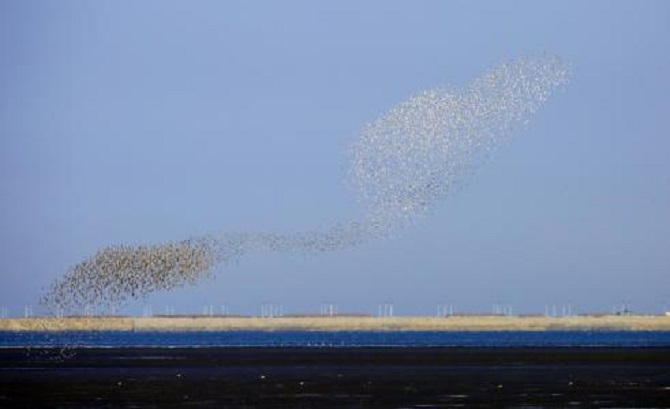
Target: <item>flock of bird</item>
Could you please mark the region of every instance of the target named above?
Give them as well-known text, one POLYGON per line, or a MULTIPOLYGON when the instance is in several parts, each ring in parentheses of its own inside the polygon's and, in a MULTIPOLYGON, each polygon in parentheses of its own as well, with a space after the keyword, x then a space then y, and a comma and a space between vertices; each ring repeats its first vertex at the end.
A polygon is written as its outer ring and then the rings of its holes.
POLYGON ((103 309, 118 306, 128 299, 141 298, 155 291, 166 291, 178 287, 195 284, 203 278, 203 273, 210 272, 215 263, 213 247, 214 241, 207 238, 148 246, 144 245, 136 246, 119 245, 103 248, 89 258, 70 269, 61 280, 54 282, 47 293, 42 297, 41 303, 54 312, 71 314, 83 310, 88 310, 93 307, 103 309))
POLYGON ((166 291, 187 285, 194 285, 211 275, 215 266, 237 261, 243 254, 251 251, 266 250, 282 252, 319 252, 347 248, 368 240, 386 237, 401 228, 406 227, 430 210, 434 205, 468 180, 469 176, 507 137, 516 126, 524 126, 550 95, 569 81, 569 66, 559 58, 545 55, 518 59, 504 63, 486 73, 468 87, 461 89, 435 88, 420 93, 399 104, 384 115, 363 127, 360 138, 351 145, 352 164, 350 174, 364 208, 361 219, 336 225, 330 228, 289 235, 266 233, 231 233, 153 245, 128 246, 124 245, 106 247, 74 266, 48 288, 41 301, 48 309, 75 313, 86 306, 115 307, 130 299, 142 298, 156 291, 166 291))

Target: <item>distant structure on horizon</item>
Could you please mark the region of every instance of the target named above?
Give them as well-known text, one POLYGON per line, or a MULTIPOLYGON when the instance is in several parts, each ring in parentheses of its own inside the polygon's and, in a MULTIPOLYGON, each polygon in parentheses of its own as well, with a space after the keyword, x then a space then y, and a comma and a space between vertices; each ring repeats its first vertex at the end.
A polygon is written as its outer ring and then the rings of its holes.
POLYGON ((338 306, 335 304, 330 304, 326 303, 321 305, 320 310, 320 315, 325 316, 331 316, 338 315, 338 306))
POLYGON ((380 304, 378 307, 378 316, 381 317, 393 317, 394 315, 394 305, 391 303, 386 303, 384 304, 380 304))

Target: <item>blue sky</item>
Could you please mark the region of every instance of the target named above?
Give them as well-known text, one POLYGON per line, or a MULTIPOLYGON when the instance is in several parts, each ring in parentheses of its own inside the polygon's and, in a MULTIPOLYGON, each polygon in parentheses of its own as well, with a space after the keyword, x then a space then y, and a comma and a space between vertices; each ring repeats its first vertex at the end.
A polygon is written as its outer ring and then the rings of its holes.
MULTIPOLYGON (((231 312, 258 313, 262 302, 283 304, 285 312, 317 312, 321 302, 338 303, 340 311, 375 312, 379 303, 393 302, 399 314, 433 314, 437 303, 453 304, 457 311, 489 311, 493 303, 512 304, 518 312, 543 312, 545 305, 571 304, 577 311, 607 311, 624 301, 640 311, 657 312, 670 306, 670 167, 670 4, 661 1, 451 2, 425 1, 330 2, 8 1, 0 3, 0 208, 2 245, 0 303, 16 314, 35 302, 42 288, 104 245, 154 243, 225 231, 298 232, 350 219, 361 212, 347 183, 347 148, 363 125, 417 91, 441 85, 463 86, 502 60, 546 52, 571 60, 574 70, 571 85, 550 99, 525 130, 520 132, 459 192, 446 200, 426 219, 392 239, 317 256, 258 253, 246 256, 238 265, 217 270, 216 279, 200 286, 149 297, 155 313, 170 304, 179 312, 198 312, 204 304, 228 304, 231 312)), ((141 314, 143 301, 128 305, 126 313, 141 314)))

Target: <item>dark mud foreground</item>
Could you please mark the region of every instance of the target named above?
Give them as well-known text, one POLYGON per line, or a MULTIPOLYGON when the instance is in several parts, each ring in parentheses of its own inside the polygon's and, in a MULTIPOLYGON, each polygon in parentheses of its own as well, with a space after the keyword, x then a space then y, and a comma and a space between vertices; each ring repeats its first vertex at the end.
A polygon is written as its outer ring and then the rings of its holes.
POLYGON ((55 349, 0 349, 0 407, 60 407, 64 408, 103 407, 286 408, 489 407, 670 407, 670 348, 84 348, 65 352, 74 353, 72 358, 60 360, 55 349))

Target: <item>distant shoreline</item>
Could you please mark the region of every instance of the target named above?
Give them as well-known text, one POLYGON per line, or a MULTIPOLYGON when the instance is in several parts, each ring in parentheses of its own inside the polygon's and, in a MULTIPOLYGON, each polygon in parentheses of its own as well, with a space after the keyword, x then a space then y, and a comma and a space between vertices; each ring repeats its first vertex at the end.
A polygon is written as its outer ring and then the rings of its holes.
POLYGON ((115 317, 103 316, 58 318, 54 317, 11 318, 0 319, 0 331, 288 331, 292 330, 303 331, 559 331, 563 330, 670 331, 670 316, 619 316, 613 315, 595 316, 547 317, 487 316, 472 316, 429 317, 423 316, 374 317, 370 316, 325 316, 260 318, 256 317, 196 316, 142 317, 115 317))

